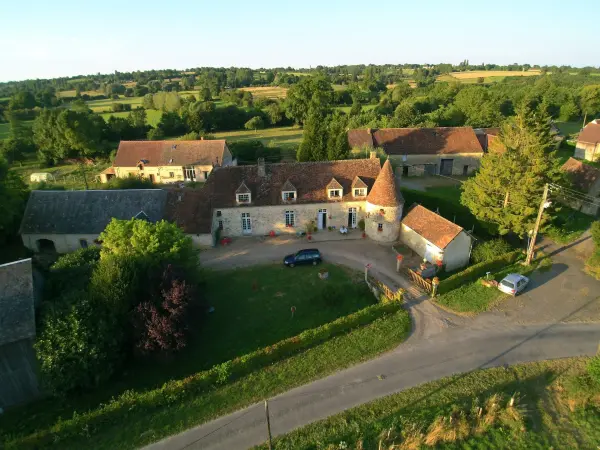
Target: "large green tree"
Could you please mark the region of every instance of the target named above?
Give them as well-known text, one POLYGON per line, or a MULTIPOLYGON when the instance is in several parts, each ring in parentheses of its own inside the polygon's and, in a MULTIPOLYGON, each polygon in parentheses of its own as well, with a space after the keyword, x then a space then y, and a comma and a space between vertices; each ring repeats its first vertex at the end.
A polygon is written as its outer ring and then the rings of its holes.
POLYGON ((495 225, 500 234, 513 233, 524 237, 532 228, 537 215, 545 182, 560 182, 562 178, 555 154, 555 143, 551 134, 550 119, 542 104, 535 109, 526 103, 520 107, 517 116, 506 121, 501 130, 499 138, 507 150, 487 153, 482 159, 480 168, 475 177, 471 178, 464 183, 461 201, 481 221, 495 225), (508 193, 508 203, 504 203, 508 193))
POLYGON ((16 172, 9 171, 8 163, 0 156, 0 244, 4 243, 10 238, 16 238, 17 231, 24 209, 27 196, 27 188, 22 179, 16 172))
POLYGON ((328 154, 327 147, 329 135, 328 134, 328 118, 319 108, 310 110, 304 124, 303 138, 297 152, 297 160, 302 162, 309 161, 320 161, 328 159, 328 154))
POLYGON ((326 77, 320 75, 312 77, 305 77, 298 83, 292 86, 288 91, 286 99, 286 115, 297 123, 304 124, 308 119, 309 111, 323 115, 328 111, 332 103, 333 97, 333 89, 330 82, 326 77))
POLYGON ((582 111, 588 115, 593 116, 600 113, 600 85, 589 85, 591 86, 586 86, 581 90, 580 97, 580 102, 582 111))

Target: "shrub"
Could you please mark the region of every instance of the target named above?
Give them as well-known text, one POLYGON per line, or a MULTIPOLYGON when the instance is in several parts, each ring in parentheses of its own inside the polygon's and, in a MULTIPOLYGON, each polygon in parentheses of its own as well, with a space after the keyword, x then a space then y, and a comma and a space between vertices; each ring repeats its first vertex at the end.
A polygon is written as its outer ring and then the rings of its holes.
POLYGON ((493 260, 501 256, 506 254, 512 250, 511 246, 507 242, 499 238, 481 243, 475 247, 472 253, 472 261, 476 264, 493 260))
POLYGON ((248 130, 256 130, 264 128, 265 124, 264 125, 264 121, 261 116, 256 116, 254 117, 253 117, 245 123, 244 127, 248 130))
POLYGON ((93 387, 108 379, 120 364, 122 357, 122 331, 105 309, 101 308, 92 296, 83 291, 71 291, 64 295, 59 302, 45 303, 41 315, 41 324, 35 346, 36 353, 40 366, 42 384, 53 394, 93 387))
POLYGON ((592 358, 589 362, 587 366, 587 371, 592 380, 599 384, 600 384, 600 355, 592 358))
POLYGON ((46 281, 45 290, 45 295, 47 299, 54 299, 70 290, 80 290, 86 288, 93 270, 96 266, 100 256, 100 250, 96 247, 89 247, 84 249, 80 249, 74 252, 63 255, 52 265, 46 281))
POLYGON ((593 222, 590 229, 593 242, 595 243, 597 249, 600 250, 600 221, 597 221, 593 222))
POLYGON ((364 232, 365 228, 365 221, 364 219, 360 219, 357 224, 360 230, 364 232))
POLYGON ((592 276, 593 276, 600 281, 600 250, 596 250, 594 254, 586 260, 585 265, 585 271, 592 276))
POLYGON ((142 178, 137 176, 129 176, 125 178, 114 178, 104 185, 103 184, 104 189, 152 189, 156 187, 151 180, 146 178, 142 178))
POLYGON ((459 287, 465 284, 476 280, 484 275, 489 271, 493 271, 514 263, 522 256, 522 252, 517 250, 488 261, 473 265, 461 272, 455 274, 446 279, 441 281, 438 288, 438 294, 440 295, 459 287))

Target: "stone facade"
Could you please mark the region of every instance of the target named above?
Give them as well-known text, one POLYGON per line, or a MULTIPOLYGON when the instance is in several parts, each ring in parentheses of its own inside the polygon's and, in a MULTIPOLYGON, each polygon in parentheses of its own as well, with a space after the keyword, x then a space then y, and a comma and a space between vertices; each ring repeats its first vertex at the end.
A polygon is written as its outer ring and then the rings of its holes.
POLYGON ((383 207, 366 202, 366 207, 367 217, 365 223, 365 231, 368 237, 379 242, 394 242, 398 239, 403 205, 392 207, 383 207))
MULTIPOLYGON (((125 178, 132 176, 150 179, 156 183, 168 184, 171 183, 180 183, 186 181, 190 181, 185 178, 185 173, 184 166, 173 166, 151 167, 146 166, 142 169, 135 167, 114 167, 116 177, 121 178, 125 178)), ((188 167, 194 167, 195 181, 201 182, 205 182, 213 168, 211 165, 196 165, 188 167)), ((231 154, 229 154, 229 159, 224 162, 224 166, 231 164, 231 154)))
POLYGON ((600 161, 600 143, 589 143, 578 141, 574 152, 574 157, 578 159, 583 159, 594 162, 596 161, 600 161))
POLYGON ((98 238, 99 234, 23 234, 21 235, 24 246, 35 252, 43 251, 45 249, 40 247, 40 240, 47 240, 53 242, 55 251, 59 253, 65 253, 74 251, 84 247, 85 245, 90 246, 97 245, 93 242, 98 238), (85 244, 81 242, 85 240, 85 244))
MULTIPOLYGON (((440 174, 457 176, 470 175, 480 167, 482 154, 460 154, 438 155, 394 155, 389 157, 397 172, 405 176, 421 176, 429 174, 436 175, 440 174), (442 167, 442 160, 451 161, 452 166, 451 171, 441 173, 442 167)), ((444 163, 445 165, 450 163, 444 163)))

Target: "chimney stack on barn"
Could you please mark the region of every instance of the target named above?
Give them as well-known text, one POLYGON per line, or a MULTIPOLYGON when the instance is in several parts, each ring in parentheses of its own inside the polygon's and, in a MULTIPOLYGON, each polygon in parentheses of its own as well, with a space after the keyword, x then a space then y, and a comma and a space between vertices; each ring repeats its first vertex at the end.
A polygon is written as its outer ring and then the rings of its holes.
POLYGON ((266 170, 265 163, 265 159, 261 157, 262 158, 258 158, 257 163, 258 161, 258 176, 261 177, 266 177, 266 170))

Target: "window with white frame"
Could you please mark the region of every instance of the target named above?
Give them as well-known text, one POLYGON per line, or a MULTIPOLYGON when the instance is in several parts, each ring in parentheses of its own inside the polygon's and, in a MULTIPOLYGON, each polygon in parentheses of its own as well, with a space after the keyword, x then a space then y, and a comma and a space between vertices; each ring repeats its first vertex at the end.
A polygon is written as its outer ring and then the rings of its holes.
POLYGON ((290 210, 286 211, 285 212, 285 223, 286 227, 294 227, 295 225, 295 212, 293 211, 288 211, 290 210))
POLYGON ((249 193, 244 193, 242 194, 236 194, 238 203, 250 203, 251 199, 251 197, 249 193))
POLYGON ((192 166, 186 166, 184 169, 184 179, 187 180, 192 181, 196 181, 196 175, 195 168, 192 166))
POLYGON ((296 197, 296 192, 294 191, 283 191, 282 194, 282 199, 285 201, 295 201, 296 197))
POLYGON ((332 199, 337 199, 341 198, 342 194, 342 190, 340 189, 330 189, 329 192, 329 198, 332 199))
POLYGON ((366 196, 366 192, 367 192, 366 188, 354 188, 354 194, 353 192, 354 197, 362 197, 366 196))

